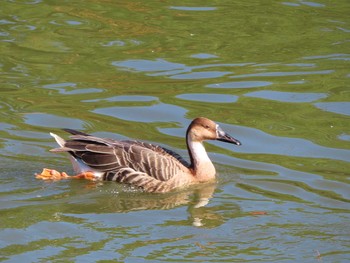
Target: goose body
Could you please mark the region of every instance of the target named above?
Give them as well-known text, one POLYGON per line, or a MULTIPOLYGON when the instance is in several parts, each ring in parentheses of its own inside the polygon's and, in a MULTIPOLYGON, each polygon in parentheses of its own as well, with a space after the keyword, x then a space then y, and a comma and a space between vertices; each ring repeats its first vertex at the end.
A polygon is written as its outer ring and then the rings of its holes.
POLYGON ((97 137, 77 131, 69 129, 64 130, 72 134, 70 139, 66 141, 54 133, 50 133, 61 147, 50 150, 53 152, 68 152, 75 172, 79 174, 90 173, 95 180, 109 180, 132 185, 141 188, 147 192, 167 192, 179 187, 187 186, 196 183, 205 182, 214 179, 216 173, 215 168, 208 156, 203 144, 203 140, 218 140, 238 145, 242 144, 226 133, 214 122, 206 118, 201 117, 193 120, 187 129, 186 136, 187 147, 190 158, 190 163, 174 152, 160 146, 139 141, 126 140, 122 141, 97 137))

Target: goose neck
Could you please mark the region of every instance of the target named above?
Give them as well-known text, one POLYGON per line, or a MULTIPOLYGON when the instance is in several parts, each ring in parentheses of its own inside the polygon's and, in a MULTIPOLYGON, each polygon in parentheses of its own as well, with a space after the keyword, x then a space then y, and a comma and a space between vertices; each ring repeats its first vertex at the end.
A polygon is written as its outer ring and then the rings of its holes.
POLYGON ((211 179, 215 178, 215 168, 210 159, 208 155, 202 142, 193 140, 189 134, 187 134, 187 146, 191 161, 191 167, 197 180, 202 181, 207 181, 211 179))

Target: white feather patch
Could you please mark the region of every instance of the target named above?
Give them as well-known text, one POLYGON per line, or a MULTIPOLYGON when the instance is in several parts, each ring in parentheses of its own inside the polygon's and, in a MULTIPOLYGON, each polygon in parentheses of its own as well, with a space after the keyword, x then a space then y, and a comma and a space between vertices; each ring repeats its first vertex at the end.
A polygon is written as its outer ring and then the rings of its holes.
POLYGON ((201 142, 196 142, 192 141, 190 136, 188 136, 187 142, 188 140, 188 145, 192 154, 193 159, 196 163, 211 162, 210 158, 209 158, 204 146, 201 142))

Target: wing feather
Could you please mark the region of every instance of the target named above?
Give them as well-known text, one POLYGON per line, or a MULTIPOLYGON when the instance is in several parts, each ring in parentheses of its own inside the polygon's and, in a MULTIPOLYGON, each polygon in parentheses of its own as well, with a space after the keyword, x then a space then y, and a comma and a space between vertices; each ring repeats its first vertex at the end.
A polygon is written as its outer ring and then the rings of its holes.
POLYGON ((176 153, 160 146, 138 141, 119 141, 111 139, 106 139, 100 138, 83 133, 74 130, 66 129, 67 132, 71 133, 70 139, 65 142, 62 148, 52 150, 55 151, 63 151, 68 152, 76 158, 81 160, 90 167, 98 171, 107 172, 120 170, 122 167, 131 169, 137 172, 146 174, 160 181, 166 181, 172 178, 179 170, 186 171, 190 165, 176 153))

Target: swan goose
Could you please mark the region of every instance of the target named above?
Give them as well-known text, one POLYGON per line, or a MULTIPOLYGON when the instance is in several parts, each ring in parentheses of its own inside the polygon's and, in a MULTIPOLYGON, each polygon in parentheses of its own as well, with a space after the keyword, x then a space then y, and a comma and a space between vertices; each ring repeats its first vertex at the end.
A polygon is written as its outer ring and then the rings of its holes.
POLYGON ((180 187, 184 187, 192 184, 206 182, 214 179, 216 174, 215 168, 208 156, 203 144, 204 140, 217 140, 237 145, 241 145, 240 141, 234 138, 225 132, 213 121, 203 117, 193 119, 186 132, 186 141, 190 159, 190 163, 174 152, 160 146, 144 142, 127 140, 123 141, 96 137, 88 134, 70 129, 63 129, 71 134, 70 139, 66 141, 54 133, 49 133, 53 136, 60 147, 50 150, 53 152, 65 152, 69 154, 76 176, 68 176, 65 172, 61 173, 54 170, 45 168, 41 174, 36 174, 36 178, 46 180, 55 180, 69 178, 83 178, 93 180, 106 180, 129 184, 142 189, 147 192, 164 193, 180 187))

